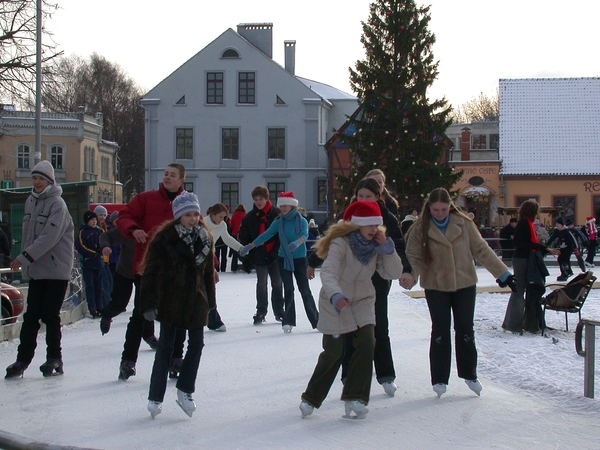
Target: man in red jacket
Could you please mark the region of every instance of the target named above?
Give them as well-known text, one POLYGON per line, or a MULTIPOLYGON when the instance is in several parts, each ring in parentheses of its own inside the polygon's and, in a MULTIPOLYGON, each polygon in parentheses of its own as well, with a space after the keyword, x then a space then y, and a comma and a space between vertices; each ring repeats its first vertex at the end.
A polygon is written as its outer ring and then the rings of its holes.
POLYGON ((119 212, 118 229, 125 236, 136 241, 134 253, 134 266, 135 284, 134 307, 127 329, 120 367, 119 379, 126 380, 136 373, 135 366, 142 337, 145 321, 140 303, 140 285, 141 275, 137 271, 147 246, 159 225, 168 220, 173 220, 171 201, 183 191, 182 185, 185 179, 185 169, 181 164, 171 163, 166 167, 163 178, 158 190, 147 191, 137 195, 119 212))

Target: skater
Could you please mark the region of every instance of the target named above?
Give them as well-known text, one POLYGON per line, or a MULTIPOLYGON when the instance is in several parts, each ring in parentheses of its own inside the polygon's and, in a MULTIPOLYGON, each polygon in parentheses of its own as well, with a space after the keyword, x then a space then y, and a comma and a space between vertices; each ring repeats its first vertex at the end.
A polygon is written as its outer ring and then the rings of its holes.
POLYGON ((583 259, 582 254, 582 248, 587 247, 589 243, 589 240, 586 234, 581 231, 580 229, 575 227, 572 219, 568 219, 564 222, 566 227, 573 237, 577 246, 573 249, 573 253, 574 253, 579 266, 582 272, 586 272, 586 265, 583 259))
MULTIPOLYGON (((223 203, 217 203, 208 208, 204 222, 211 232, 215 242, 220 238, 224 245, 230 248, 238 253, 243 246, 229 234, 226 220, 229 210, 223 203)), ((207 329, 223 332, 227 330, 216 308, 213 308, 209 313, 207 329)))
MULTIPOLYGON (((263 245, 251 251, 246 260, 250 260, 254 266, 257 275, 256 298, 256 313, 253 317, 254 326, 264 323, 268 306, 268 292, 267 283, 270 276, 272 289, 271 296, 272 309, 276 320, 280 322, 283 320, 284 308, 284 302, 280 272, 277 258, 279 243, 278 236, 276 234, 263 245)), ((238 236, 240 244, 245 245, 250 243, 266 230, 280 213, 279 209, 273 206, 269 198, 269 190, 263 186, 256 186, 251 193, 254 204, 253 209, 244 216, 238 236)))
POLYGON ((555 221, 555 227, 548 243, 548 247, 559 247, 560 253, 558 257, 558 261, 560 269, 560 275, 557 279, 557 281, 567 281, 569 277, 573 275, 573 272, 571 268, 570 258, 573 251, 577 246, 575 239, 565 226, 564 218, 560 215, 555 221))
POLYGON ((157 230, 140 265, 141 277, 141 287, 144 316, 147 320, 159 320, 161 329, 150 382, 148 409, 153 419, 162 412, 162 405, 167 385, 170 361, 175 343, 177 330, 187 330, 189 336, 187 350, 176 385, 177 391, 177 403, 190 418, 197 407, 191 395, 195 392, 195 383, 204 343, 203 328, 207 323, 209 310, 216 307, 215 293, 214 242, 211 235, 201 218, 199 202, 195 194, 184 191, 172 201, 172 207, 174 220, 167 222, 157 230))
POLYGON ((278 252, 279 271, 284 285, 285 310, 282 321, 282 328, 285 333, 291 333, 292 328, 296 326, 296 311, 295 306, 293 276, 295 279, 302 297, 305 311, 313 329, 317 328, 318 313, 308 281, 307 274, 307 254, 306 241, 308 237, 308 223, 298 210, 298 201, 295 197, 293 192, 281 192, 276 205, 281 211, 281 215, 275 219, 266 231, 260 235, 251 243, 243 247, 239 253, 242 257, 255 248, 266 242, 274 236, 278 235, 280 244, 278 252))
POLYGON ((410 230, 407 245, 407 256, 412 266, 414 282, 421 278, 420 284, 424 289, 432 323, 430 346, 430 360, 431 380, 434 392, 440 397, 446 392, 450 374, 452 350, 451 343, 451 317, 454 316, 455 346, 458 374, 472 391, 480 395, 482 386, 477 377, 477 354, 473 326, 477 277, 474 262, 474 258, 495 276, 501 287, 510 286, 512 291, 516 290, 513 277, 504 263, 500 260, 482 237, 474 223, 454 205, 448 192, 441 187, 432 191, 423 207, 421 215, 410 230))
POLYGON ((83 222, 80 227, 75 244, 75 248, 79 253, 81 260, 83 278, 85 286, 86 298, 89 312, 93 319, 101 316, 104 304, 102 297, 102 276, 101 269, 104 264, 103 256, 99 242, 100 230, 97 226, 97 214, 91 211, 86 211, 83 216, 83 222))
MULTIPOLYGON (((246 207, 242 204, 238 204, 233 213, 230 219, 231 235, 233 238, 237 240, 241 224, 243 218, 246 214, 246 207)), ((231 248, 232 255, 231 266, 231 271, 235 273, 238 269, 239 253, 231 248)))
POLYGON ((319 408, 329 392, 344 358, 347 333, 352 336, 355 349, 351 359, 341 398, 345 403, 345 417, 362 419, 367 415, 372 375, 372 365, 375 342, 375 290, 371 279, 376 270, 385 280, 398 279, 402 271, 401 260, 395 250, 393 241, 378 228, 383 222, 380 209, 376 202, 356 201, 349 206, 344 214, 344 221, 331 226, 323 237, 315 244, 317 256, 325 260, 321 272, 322 286, 319 297, 319 316, 318 329, 323 333, 322 344, 323 349, 305 392, 301 396, 300 410, 303 418, 311 414, 315 408, 319 408))
POLYGON ((596 254, 598 231, 596 225, 596 220, 594 216, 588 216, 586 219, 586 224, 581 227, 581 231, 585 234, 588 240, 587 251, 587 255, 585 261, 585 266, 589 268, 595 267, 594 262, 595 252, 596 254))
MULTIPOLYGON (((119 370, 119 379, 125 380, 136 374, 135 365, 137 361, 139 348, 145 329, 144 319, 140 305, 140 277, 138 268, 145 251, 148 242, 154 234, 157 227, 167 220, 172 220, 172 212, 171 203, 183 190, 182 186, 185 179, 185 167, 177 163, 170 163, 165 170, 162 182, 157 190, 143 192, 135 196, 120 212, 117 227, 123 235, 135 241, 134 258, 135 290, 133 311, 127 327, 123 352, 119 370)), ((153 333, 152 336, 144 339, 153 349, 157 348, 158 342, 153 333)), ((185 342, 185 330, 178 333, 178 342, 185 342)))
POLYGON ((536 333, 542 328, 543 317, 539 301, 545 290, 545 277, 549 275, 542 258, 547 254, 557 255, 561 253, 556 249, 549 249, 539 241, 537 234, 534 229, 536 218, 539 212, 539 204, 535 201, 529 200, 522 203, 518 213, 519 218, 514 233, 514 240, 515 248, 513 262, 513 269, 516 281, 516 292, 511 293, 502 325, 503 329, 516 333, 522 334, 523 330, 536 333), (531 264, 531 273, 529 263, 530 258, 534 258, 535 265, 531 264))
POLYGON ((381 195, 381 199, 388 210, 397 218, 399 213, 399 207, 398 203, 395 198, 391 195, 385 186, 386 177, 382 170, 378 169, 371 169, 365 176, 365 178, 373 179, 379 184, 380 188, 381 195))
POLYGON ((6 368, 6 378, 21 377, 33 359, 41 320, 46 326, 47 361, 39 367, 44 377, 63 373, 63 366, 61 344, 61 326, 60 311, 70 279, 73 264, 74 226, 65 202, 61 197, 62 188, 55 183, 54 169, 49 161, 44 160, 35 165, 31 173, 33 187, 25 205, 22 229, 21 252, 9 265, 12 270, 21 272, 24 279, 29 281, 26 311, 23 316, 16 362, 6 368))

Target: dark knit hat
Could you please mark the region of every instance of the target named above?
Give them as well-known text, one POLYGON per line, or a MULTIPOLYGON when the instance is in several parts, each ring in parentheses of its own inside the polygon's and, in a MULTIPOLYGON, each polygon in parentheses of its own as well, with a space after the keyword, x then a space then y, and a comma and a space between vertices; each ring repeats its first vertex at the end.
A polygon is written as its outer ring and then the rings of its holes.
POLYGON ((51 183, 55 185, 55 174, 54 169, 50 162, 46 160, 42 160, 37 164, 34 167, 31 171, 31 176, 37 175, 42 177, 51 183))
POLYGON ((83 220, 86 225, 91 219, 96 218, 97 220, 97 215, 95 212, 87 210, 83 215, 83 220))
POLYGON ((518 223, 518 219, 516 218, 511 218, 509 222, 510 223, 518 223))
POLYGON ((172 207, 174 219, 178 219, 184 215, 189 212, 197 212, 201 213, 201 209, 199 203, 198 197, 194 194, 190 192, 184 191, 174 199, 172 203, 172 207))
POLYGON ((566 220, 565 223, 566 226, 569 226, 574 224, 574 221, 570 218, 566 220))
POLYGON ((555 221, 555 223, 563 225, 565 224, 564 220, 562 216, 559 216, 555 221))

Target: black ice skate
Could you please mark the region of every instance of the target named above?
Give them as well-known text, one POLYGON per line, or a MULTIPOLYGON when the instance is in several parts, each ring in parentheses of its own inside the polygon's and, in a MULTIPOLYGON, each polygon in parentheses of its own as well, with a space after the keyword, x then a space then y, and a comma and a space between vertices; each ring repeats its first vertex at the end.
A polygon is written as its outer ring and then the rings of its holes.
POLYGON ((266 315, 257 313, 257 314, 253 316, 253 324, 256 325, 260 325, 265 322, 266 322, 265 316, 266 315))
POLYGON ((15 378, 20 377, 22 377, 25 370, 27 369, 28 365, 19 361, 16 361, 16 362, 7 367, 5 379, 15 378))
POLYGON ((132 376, 136 375, 135 363, 133 361, 123 360, 120 365, 119 374, 118 378, 125 381, 132 376))
POLYGON ((45 363, 40 366, 40 370, 44 377, 63 375, 63 363, 61 359, 49 358, 45 363))

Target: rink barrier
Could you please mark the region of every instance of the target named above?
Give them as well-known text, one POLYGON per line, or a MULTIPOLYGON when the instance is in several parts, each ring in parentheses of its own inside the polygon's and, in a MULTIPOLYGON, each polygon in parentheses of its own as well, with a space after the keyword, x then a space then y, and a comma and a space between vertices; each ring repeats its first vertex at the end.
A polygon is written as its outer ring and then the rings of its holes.
POLYGON ((600 326, 600 321, 583 318, 577 325, 575 333, 575 345, 577 353, 584 358, 584 396, 590 398, 594 399, 595 365, 595 330, 596 326, 600 326), (584 330, 585 332, 584 344, 582 347, 582 340, 584 330))
POLYGON ((0 448, 7 450, 82 450, 97 450, 97 449, 72 446, 57 445, 38 441, 26 438, 15 434, 0 430, 0 448))

